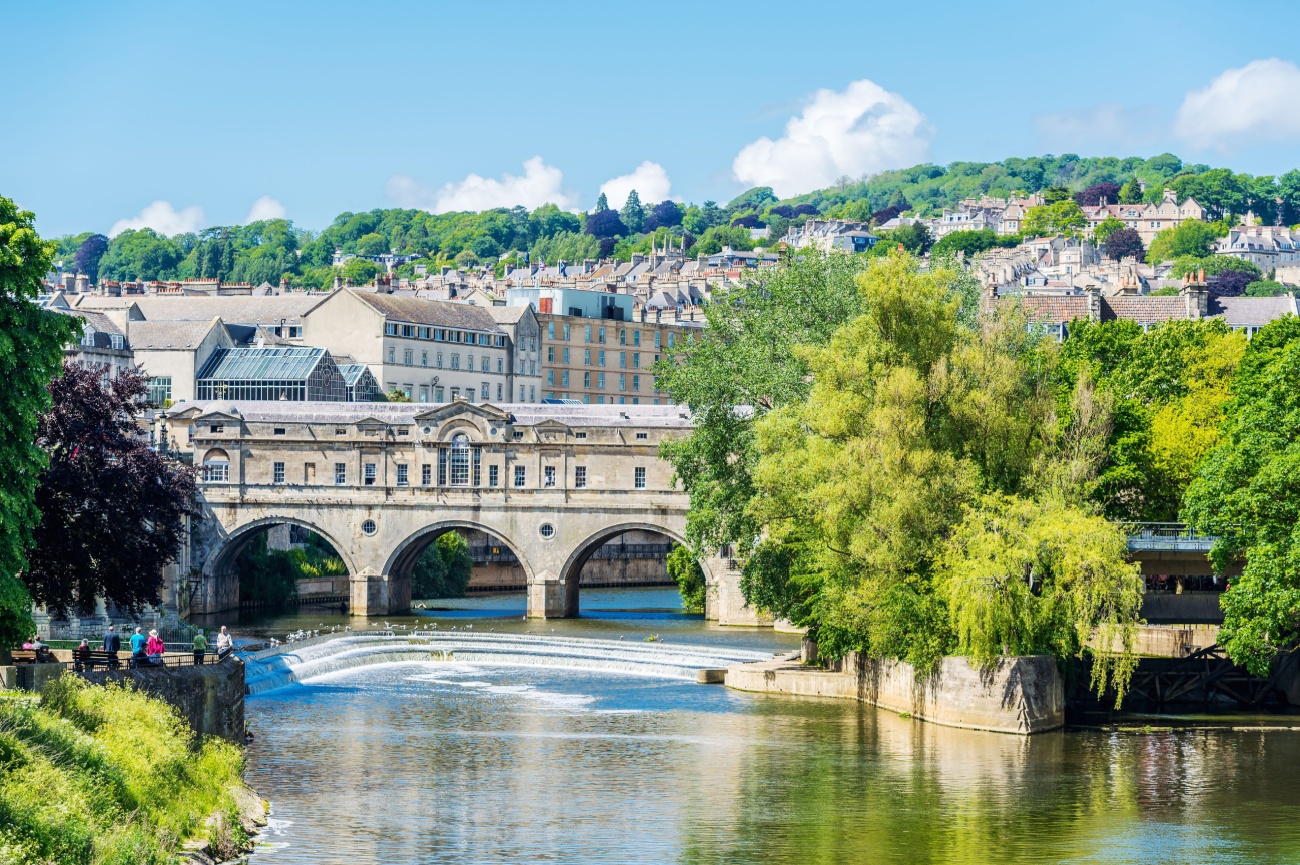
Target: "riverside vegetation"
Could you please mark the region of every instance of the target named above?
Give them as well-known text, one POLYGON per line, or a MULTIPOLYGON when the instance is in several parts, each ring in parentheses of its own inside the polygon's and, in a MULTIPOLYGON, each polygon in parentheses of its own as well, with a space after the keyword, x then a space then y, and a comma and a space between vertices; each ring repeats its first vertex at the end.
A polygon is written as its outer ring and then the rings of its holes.
POLYGON ((1122 697, 1135 662, 1132 647, 1141 601, 1141 576, 1126 556, 1126 521, 1184 519, 1225 535, 1215 559, 1221 569, 1239 552, 1262 552, 1225 596, 1224 642, 1234 659, 1264 670, 1277 650, 1295 642, 1300 611, 1300 555, 1292 538, 1300 501, 1279 479, 1293 476, 1300 429, 1294 394, 1300 323, 1285 317, 1248 343, 1219 321, 1172 322, 1146 330, 1129 322, 1076 323, 1063 346, 1040 336, 1014 300, 981 310, 976 279, 953 260, 925 265, 904 251, 881 257, 807 254, 722 294, 707 309, 705 334, 659 364, 659 386, 696 413, 692 435, 662 446, 692 500, 686 536, 697 551, 732 545, 743 564, 742 588, 750 604, 807 628, 829 658, 854 650, 931 669, 946 654, 965 655, 984 665, 1002 655, 1051 654, 1062 660, 1092 652, 1093 687, 1122 697), (1268 532, 1246 529, 1262 501, 1270 503, 1268 532), (1116 652, 1087 649, 1094 633, 1116 652))
POLYGON ((241 809, 243 759, 238 747, 213 737, 196 742, 185 720, 168 704, 122 685, 94 686, 70 675, 49 683, 39 696, 6 694, 0 697, 0 864, 54 863, 84 865, 159 865, 175 862, 180 849, 205 845, 218 858, 228 858, 247 847, 248 833, 241 809))

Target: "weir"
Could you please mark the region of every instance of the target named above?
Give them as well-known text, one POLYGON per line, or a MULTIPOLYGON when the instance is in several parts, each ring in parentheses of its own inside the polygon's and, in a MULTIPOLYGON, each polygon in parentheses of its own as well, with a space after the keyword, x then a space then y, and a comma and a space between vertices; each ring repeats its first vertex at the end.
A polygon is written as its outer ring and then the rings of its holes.
POLYGON ((680 645, 601 639, 431 630, 407 633, 373 632, 324 636, 255 653, 244 658, 246 694, 253 695, 349 669, 388 663, 442 662, 511 666, 564 667, 696 681, 698 671, 770 659, 771 653, 716 646, 680 645))

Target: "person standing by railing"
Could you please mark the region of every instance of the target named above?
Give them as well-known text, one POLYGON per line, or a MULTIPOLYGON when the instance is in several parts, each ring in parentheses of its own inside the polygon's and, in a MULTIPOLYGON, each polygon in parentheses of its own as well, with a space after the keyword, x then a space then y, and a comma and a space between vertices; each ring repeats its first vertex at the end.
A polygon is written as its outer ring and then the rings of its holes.
POLYGON ((110 623, 104 637, 103 642, 103 651, 113 653, 115 656, 121 649, 120 635, 115 630, 115 626, 110 623))
POLYGON ((156 629, 151 629, 146 646, 146 652, 151 663, 160 663, 165 652, 165 645, 161 639, 156 629))
POLYGON ((193 641, 193 649, 194 665, 202 665, 204 662, 204 657, 208 644, 204 631, 200 628, 195 635, 193 641))
POLYGON ((216 645, 218 656, 220 657, 233 648, 233 638, 228 632, 226 626, 221 626, 217 639, 216 645))
POLYGON ((141 661, 147 661, 146 650, 147 641, 145 636, 141 632, 141 626, 136 626, 130 640, 131 655, 130 666, 134 668, 138 666, 141 661))

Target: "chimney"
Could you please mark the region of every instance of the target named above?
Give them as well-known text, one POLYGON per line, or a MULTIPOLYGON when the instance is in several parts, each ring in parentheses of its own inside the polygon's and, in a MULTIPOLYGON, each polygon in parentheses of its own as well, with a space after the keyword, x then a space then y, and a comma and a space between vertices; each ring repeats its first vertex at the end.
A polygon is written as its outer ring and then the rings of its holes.
POLYGON ((344 287, 353 287, 353 279, 349 277, 344 280, 344 287))
POLYGON ((89 293, 89 275, 78 273, 75 280, 75 288, 77 293, 89 293))
POLYGON ((334 278, 334 289, 337 290, 341 287, 341 278, 337 273, 334 278))

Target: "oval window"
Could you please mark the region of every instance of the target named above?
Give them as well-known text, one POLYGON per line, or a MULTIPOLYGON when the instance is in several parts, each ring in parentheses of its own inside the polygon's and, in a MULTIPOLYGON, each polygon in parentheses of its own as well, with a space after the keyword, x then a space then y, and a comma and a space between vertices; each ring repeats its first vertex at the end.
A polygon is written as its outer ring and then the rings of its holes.
POLYGON ((555 527, 549 523, 543 523, 539 529, 539 533, 542 538, 548 540, 552 538, 555 534, 555 527))
POLYGON ((367 535, 374 535, 377 530, 377 525, 375 521, 367 518, 362 525, 362 531, 367 535))

